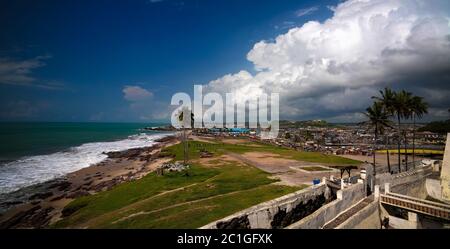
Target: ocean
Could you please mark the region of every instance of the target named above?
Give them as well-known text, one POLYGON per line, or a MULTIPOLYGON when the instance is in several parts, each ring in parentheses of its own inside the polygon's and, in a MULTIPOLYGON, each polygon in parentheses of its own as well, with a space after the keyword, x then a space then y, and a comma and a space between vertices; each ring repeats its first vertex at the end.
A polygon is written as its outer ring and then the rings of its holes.
POLYGON ((0 123, 0 194, 8 193, 32 185, 54 179, 99 162, 108 157, 102 152, 117 151, 153 145, 156 140, 169 134, 160 132, 141 130, 145 127, 161 126, 161 123, 61 123, 40 122, 38 123, 28 122, 26 123, 0 123))

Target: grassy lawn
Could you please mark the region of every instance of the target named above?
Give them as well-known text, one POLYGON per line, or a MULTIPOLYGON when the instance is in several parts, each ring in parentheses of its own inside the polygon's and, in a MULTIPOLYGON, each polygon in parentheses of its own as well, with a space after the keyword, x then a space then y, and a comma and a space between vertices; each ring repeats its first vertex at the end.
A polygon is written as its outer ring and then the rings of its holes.
POLYGON ((263 144, 261 143, 253 143, 254 145, 258 145, 258 147, 254 146, 250 146, 253 144, 235 144, 237 145, 229 144, 223 144, 222 147, 223 150, 229 151, 242 154, 248 152, 256 152, 254 151, 263 152, 277 154, 283 157, 300 161, 318 163, 331 164, 336 166, 343 165, 358 165, 362 162, 358 161, 333 155, 328 155, 318 152, 309 152, 297 151, 292 149, 263 144))
MULTIPOLYGON (((259 143, 250 141, 245 143, 236 144, 220 143, 221 142, 213 143, 206 143, 195 141, 189 141, 189 159, 195 159, 199 158, 200 150, 204 149, 217 155, 223 154, 227 152, 232 152, 242 154, 249 152, 264 152, 276 154, 286 158, 308 162, 330 164, 337 166, 342 165, 358 165, 362 162, 333 155, 328 155, 318 152, 309 152, 297 151, 292 149, 259 143)), ((168 155, 175 155, 175 160, 182 160, 182 153, 183 147, 180 145, 170 147, 164 150, 164 153, 168 155)))
MULTIPOLYGON (((443 155, 444 153, 445 152, 440 150, 422 149, 415 149, 415 154, 419 154, 417 155, 424 154, 430 154, 443 155)), ((396 154, 398 153, 398 150, 396 149, 391 149, 390 148, 389 153, 396 154)), ((412 154, 413 152, 413 150, 411 149, 407 149, 406 152, 408 154, 412 154)), ((381 153, 386 153, 386 150, 379 150, 376 152, 381 153)), ((401 149, 400 152, 400 154, 405 154, 405 149, 401 149)))
MULTIPOLYGON (((214 168, 199 164, 198 158, 202 149, 214 153, 215 157, 228 152, 241 153, 257 151, 274 153, 284 157, 305 161, 338 164, 358 164, 358 161, 318 153, 302 152, 257 143, 233 144, 217 143, 213 144, 194 141, 189 141, 189 158, 192 163, 187 175, 183 173, 167 173, 161 177, 151 173, 139 180, 118 185, 110 190, 79 198, 68 204, 63 210, 72 214, 52 226, 56 228, 73 227, 105 228, 195 228, 265 201, 273 199, 300 189, 307 186, 292 187, 272 184, 275 180, 269 178, 270 174, 250 166, 231 161, 214 160, 214 168)), ((182 145, 178 144, 165 149, 162 153, 172 157, 176 160, 182 160, 182 145)), ((326 170, 320 166, 320 170, 326 170)))

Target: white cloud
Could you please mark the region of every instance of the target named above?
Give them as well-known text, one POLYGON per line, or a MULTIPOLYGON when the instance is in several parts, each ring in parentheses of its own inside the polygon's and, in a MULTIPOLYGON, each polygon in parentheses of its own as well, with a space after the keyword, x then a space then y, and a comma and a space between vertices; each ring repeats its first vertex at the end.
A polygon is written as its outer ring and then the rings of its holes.
POLYGON ((153 97, 154 93, 148 90, 136 85, 128 85, 123 88, 124 99, 130 102, 129 103, 127 113, 130 117, 135 118, 142 120, 148 121, 163 120, 167 120, 174 107, 171 106, 164 102, 159 101, 153 97))
POLYGON ((0 84, 16 85, 23 86, 31 86, 43 88, 48 89, 60 89, 64 88, 64 84, 59 82, 51 81, 40 80, 36 78, 32 75, 33 71, 46 65, 45 60, 46 60, 52 57, 48 55, 43 56, 38 56, 30 59, 26 59, 0 58, 0 84))
POLYGON ((150 98, 153 96, 153 93, 139 86, 130 86, 128 85, 123 88, 124 98, 129 101, 133 102, 137 102, 149 99, 150 98))
MULTIPOLYGON (((249 96, 256 96, 261 93, 280 92, 280 114, 285 117, 303 118, 314 113, 310 110, 327 114, 338 111, 342 114, 357 110, 363 111, 370 101, 370 96, 376 94, 378 89, 387 84, 409 88, 408 82, 423 77, 430 79, 438 77, 444 85, 448 85, 450 66, 450 30, 448 21, 450 5, 447 1, 395 0, 351 0, 340 4, 334 8, 334 15, 323 23, 312 21, 306 23, 300 27, 292 28, 286 33, 278 36, 274 42, 263 41, 256 43, 246 58, 253 63, 257 72, 254 76, 246 71, 226 75, 209 83, 207 89, 211 91, 232 92, 242 97, 249 96)), ((340 115, 335 113, 329 116, 340 115)))
POLYGON ((296 16, 299 17, 300 17, 311 14, 319 9, 319 6, 315 6, 307 8, 297 10, 296 12, 296 16))

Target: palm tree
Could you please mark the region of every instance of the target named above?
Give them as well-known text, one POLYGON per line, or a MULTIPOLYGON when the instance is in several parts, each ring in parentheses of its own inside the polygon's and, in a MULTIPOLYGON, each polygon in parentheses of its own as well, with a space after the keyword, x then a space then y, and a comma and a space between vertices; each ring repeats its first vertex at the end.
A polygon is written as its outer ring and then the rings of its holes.
MULTIPOLYGON (((411 116, 410 103, 412 98, 412 94, 409 92, 405 92, 407 91, 403 90, 395 94, 394 103, 395 115, 396 113, 398 124, 398 137, 399 135, 398 144, 398 148, 399 160, 400 158, 400 153, 401 131, 401 125, 400 120, 403 119, 409 119, 411 116)), ((403 131, 404 138, 405 160, 405 169, 408 170, 408 163, 407 146, 407 142, 406 131, 403 131)), ((401 168, 399 163, 399 172, 401 171, 400 168, 401 168)))
POLYGON ((407 105, 408 107, 408 100, 411 94, 404 91, 398 93, 393 91, 388 88, 384 88, 384 92, 380 91, 382 97, 373 97, 377 99, 380 99, 388 112, 393 115, 397 117, 397 137, 398 169, 401 173, 401 156, 400 152, 401 142, 401 119, 407 116, 408 111, 407 105))
MULTIPOLYGON (((376 96, 372 96, 372 99, 375 99, 382 103, 384 109, 386 113, 390 116, 394 115, 395 111, 393 107, 393 103, 395 99, 395 92, 391 90, 392 89, 386 87, 384 90, 379 90, 381 97, 376 96)), ((386 134, 386 153, 388 168, 389 172, 391 172, 390 159, 389 146, 388 148, 389 142, 389 136, 390 135, 386 134)), ((400 161, 400 156, 399 158, 399 163, 400 161)))
POLYGON ((423 97, 415 96, 411 98, 410 103, 410 109, 412 114, 413 124, 413 146, 412 150, 413 158, 413 164, 415 168, 415 136, 416 128, 415 130, 416 121, 416 117, 420 119, 421 119, 424 114, 428 113, 428 103, 427 103, 423 101, 423 97))
POLYGON ((374 167, 373 172, 374 180, 376 175, 376 144, 378 139, 378 135, 383 133, 386 127, 390 127, 389 114, 384 107, 383 102, 375 101, 372 106, 367 108, 365 113, 362 113, 369 119, 362 123, 369 126, 374 131, 374 135, 373 158, 373 165, 374 167))
POLYGON ((388 172, 391 173, 390 159, 389 148, 389 135, 387 132, 385 135, 386 150, 387 162, 388 168, 388 172))

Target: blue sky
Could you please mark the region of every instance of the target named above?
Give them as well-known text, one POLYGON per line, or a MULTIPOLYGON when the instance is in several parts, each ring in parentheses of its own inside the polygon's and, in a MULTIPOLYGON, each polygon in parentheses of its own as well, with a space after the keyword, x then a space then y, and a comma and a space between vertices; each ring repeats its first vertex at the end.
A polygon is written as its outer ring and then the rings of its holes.
MULTIPOLYGON (((8 58, 17 62, 42 57, 39 61, 45 65, 30 69, 28 76, 33 78, 33 83, 24 85, 18 84, 0 84, 0 94, 2 106, 18 109, 4 111, 2 118, 6 120, 87 121, 91 120, 118 121, 140 121, 138 114, 128 112, 128 103, 123 97, 122 88, 127 85, 137 85, 153 93, 154 101, 168 103, 172 94, 178 91, 192 91, 193 83, 205 83, 222 75, 243 69, 252 70, 253 66, 246 59, 246 54, 257 41, 274 37, 293 23, 302 23, 308 19, 297 17, 295 11, 314 6, 314 1, 198 1, 192 0, 184 1, 172 0, 152 2, 148 0, 124 1, 19 1, 0 2, 1 20, 0 58, 8 58), (48 88, 34 85, 48 85, 48 88)), ((309 14, 309 18, 322 19, 332 13, 324 6, 319 10, 309 14)))
MULTIPOLYGON (((311 20, 322 23, 333 16, 332 6, 338 5, 341 1, 314 1, 226 0, 194 0, 76 1, 18 1, 1 1, 0 9, 0 120, 7 121, 139 121, 168 120, 167 106, 173 93, 181 91, 192 92, 192 84, 206 84, 227 74, 233 74, 243 70, 255 76, 259 71, 254 68, 260 62, 248 60, 247 55, 259 41, 273 44, 275 38, 311 20)), ((326 108, 302 115, 299 110, 285 117, 293 119, 322 118, 334 120, 341 115, 355 113, 355 108, 334 111, 326 108)), ((437 106, 444 108, 447 103, 438 103, 437 106)), ((342 93, 348 88, 339 88, 342 93)), ((366 106, 357 107, 364 110, 366 106)))

